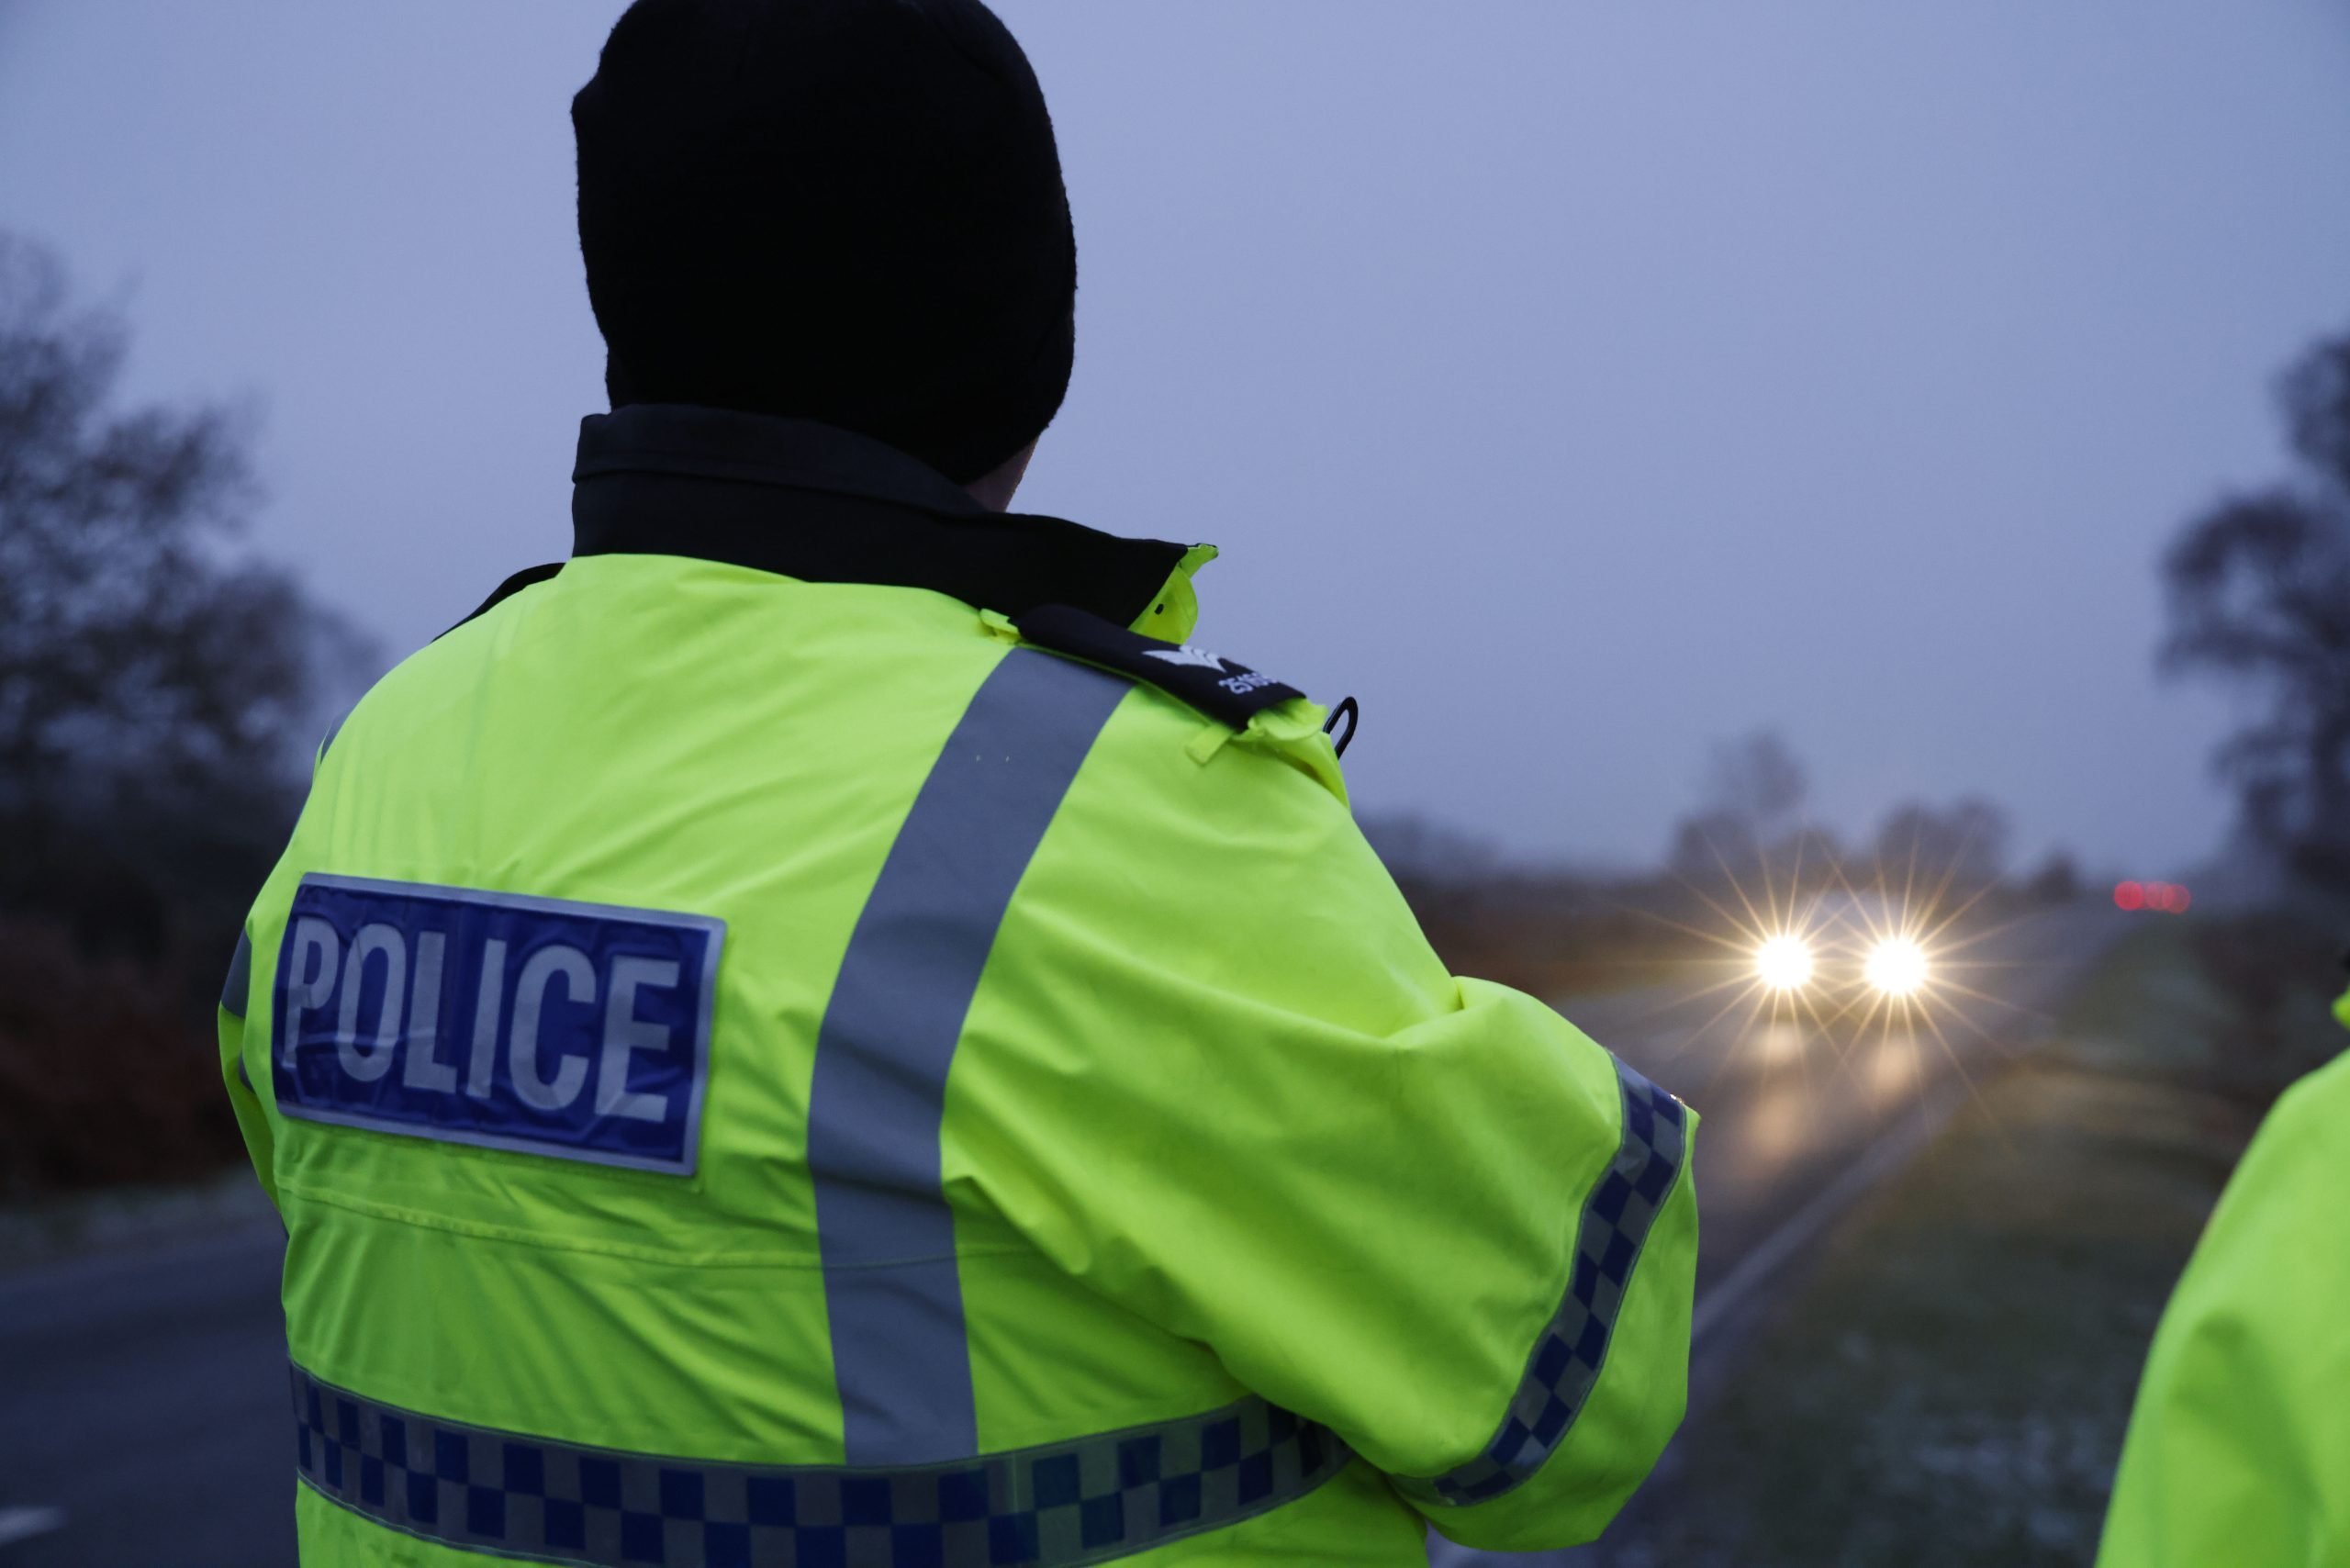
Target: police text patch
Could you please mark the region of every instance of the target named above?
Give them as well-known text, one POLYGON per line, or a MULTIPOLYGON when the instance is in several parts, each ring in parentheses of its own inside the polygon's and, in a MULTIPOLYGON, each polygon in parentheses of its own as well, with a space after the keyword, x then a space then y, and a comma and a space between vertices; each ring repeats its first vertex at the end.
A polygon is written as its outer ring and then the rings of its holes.
POLYGON ((693 1171, 707 1071, 711 1007, 724 924, 714 918, 428 885, 310 874, 299 883, 274 970, 273 1063, 277 1104, 287 1116, 680 1175, 693 1171))

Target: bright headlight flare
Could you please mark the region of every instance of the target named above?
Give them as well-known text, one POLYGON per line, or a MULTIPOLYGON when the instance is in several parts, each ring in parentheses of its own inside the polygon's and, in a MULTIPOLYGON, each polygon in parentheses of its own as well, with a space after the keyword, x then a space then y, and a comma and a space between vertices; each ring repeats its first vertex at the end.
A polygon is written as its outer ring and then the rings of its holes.
POLYGON ((1915 941, 1902 936, 1880 941, 1871 950, 1864 965, 1864 976, 1868 983, 1879 991, 1898 996, 1912 994, 1921 989, 1929 978, 1929 962, 1923 948, 1915 941))
POLYGON ((1766 986, 1778 991, 1792 991, 1807 984, 1813 973, 1813 956, 1808 943, 1799 935, 1784 934, 1768 939, 1758 946, 1755 959, 1757 975, 1766 986))

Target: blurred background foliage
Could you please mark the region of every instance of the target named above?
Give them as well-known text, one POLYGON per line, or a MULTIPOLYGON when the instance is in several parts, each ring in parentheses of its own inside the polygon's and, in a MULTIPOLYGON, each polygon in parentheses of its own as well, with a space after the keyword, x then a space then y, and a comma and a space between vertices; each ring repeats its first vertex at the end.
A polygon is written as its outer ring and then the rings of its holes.
POLYGON ((238 1148, 207 1042, 211 1009, 246 903, 280 848, 301 798, 308 749, 334 705, 355 690, 374 657, 365 641, 281 570, 238 550, 238 536, 261 499, 250 456, 255 420, 250 409, 220 404, 124 406, 117 395, 128 334, 118 312, 74 301, 57 259, 41 245, 0 232, 0 1198, 47 1189, 183 1176, 218 1166, 238 1148))
POLYGON ((2277 398, 2299 471, 2272 486, 2228 498, 2188 524, 2163 561, 2172 626, 2159 655, 2165 672, 2229 681, 2254 701, 2259 712, 2220 750, 2216 766, 2236 785, 2247 829, 2301 879, 2335 894, 2350 894, 2350 334, 2316 344, 2281 377, 2277 398))

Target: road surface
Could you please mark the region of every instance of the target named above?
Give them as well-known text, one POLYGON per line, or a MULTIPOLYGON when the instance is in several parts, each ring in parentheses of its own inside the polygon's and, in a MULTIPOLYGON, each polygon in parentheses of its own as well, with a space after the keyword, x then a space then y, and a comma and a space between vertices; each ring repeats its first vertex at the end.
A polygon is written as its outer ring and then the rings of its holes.
MULTIPOLYGON (((1819 1235, 1874 1184, 1897 1171, 1985 1078, 2034 1043, 2066 993, 2126 928, 2129 918, 2100 905, 2053 909, 1969 935, 1937 966, 1937 982, 1906 1019, 1860 1006, 1822 1026, 1810 1009, 1761 1006, 1747 987, 1720 984, 1653 990, 1561 1006, 1579 1025, 1702 1114, 1695 1152, 1701 1218, 1690 1419, 1695 1423, 1735 1363, 1738 1350, 1774 1293, 1819 1235)), ((1469 1552, 1432 1540, 1435 1568, 1606 1568, 1605 1550, 1517 1556, 1469 1552)), ((1645 1500, 1668 1506, 1673 1456, 1668 1454, 1645 1500)))
MULTIPOLYGON (((292 1441, 275 1287, 281 1244, 274 1224, 263 1224, 0 1276, 0 1568, 291 1568, 292 1441)), ((2118 932, 2110 913, 2067 909, 1999 934, 1967 953, 1959 980, 1989 996, 1935 1010, 1948 1046, 1930 1029, 1822 1030, 1756 1017, 1750 1006, 1694 988, 1642 991, 1567 1007, 1579 1025, 1703 1113, 1697 1162, 1704 1216, 1700 1267, 1701 1380, 1736 1339, 1739 1321, 1842 1202, 1893 1168, 1949 1098, 2030 1036, 2034 1018, 2118 932)), ((1491 1561, 1446 1551, 1447 1563, 1491 1561)))
POLYGON ((292 1564, 293 1435, 277 1293, 281 1238, 273 1221, 138 1252, 88 1258, 0 1280, 0 1564, 16 1568, 268 1568, 292 1564))
POLYGON ((1650 991, 1562 1006, 1581 1027, 1702 1113, 1696 1166, 1703 1217, 1698 1280, 1701 1314, 1722 1322, 1719 1289, 1744 1283, 1736 1273, 1778 1230, 1890 1135, 1904 1135, 2029 1043, 2066 989, 2123 929, 2127 919, 2109 910, 2075 908, 2038 914, 1983 935, 1940 964, 1946 980, 1905 1017, 1857 1005, 1837 1019, 1836 1007, 1768 1006, 1742 985, 1650 991))

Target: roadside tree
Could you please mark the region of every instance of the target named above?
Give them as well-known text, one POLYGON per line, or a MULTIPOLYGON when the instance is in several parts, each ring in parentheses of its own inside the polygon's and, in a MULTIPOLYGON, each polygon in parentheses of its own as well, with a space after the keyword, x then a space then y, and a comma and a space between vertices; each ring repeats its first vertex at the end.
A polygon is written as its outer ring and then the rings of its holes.
POLYGON ((357 684, 368 656, 364 644, 281 571, 234 548, 258 500, 250 457, 251 418, 224 405, 124 406, 118 394, 129 334, 118 313, 74 306, 55 256, 35 242, 0 232, 0 1192, 181 1173, 234 1151, 234 1133, 202 1038, 243 907, 282 844, 304 787, 308 749, 330 707, 357 684))
POLYGON ((2215 764, 2237 789, 2247 827, 2310 883, 2350 893, 2350 334, 2312 347, 2280 380, 2279 398, 2299 471, 2276 486, 2227 498, 2188 524, 2169 548, 2162 566, 2171 622, 2158 661, 2166 675, 2214 677, 2255 696, 2260 711, 2216 753, 2215 764))

